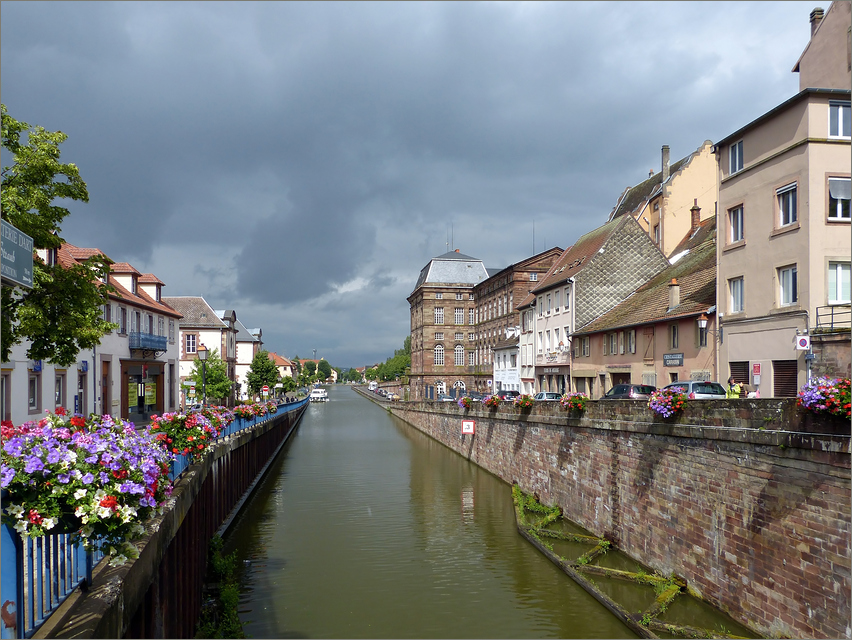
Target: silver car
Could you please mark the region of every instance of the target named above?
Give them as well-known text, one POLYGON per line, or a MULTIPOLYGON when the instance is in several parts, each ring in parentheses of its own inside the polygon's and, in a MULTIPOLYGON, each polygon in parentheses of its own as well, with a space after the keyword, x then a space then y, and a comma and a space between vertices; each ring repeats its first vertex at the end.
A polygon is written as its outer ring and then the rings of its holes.
POLYGON ((667 385, 664 389, 682 388, 688 397, 694 394, 694 399, 726 399, 726 393, 725 389, 719 382, 701 381, 688 381, 684 380, 667 385))
POLYGON ((562 394, 554 392, 548 392, 544 391, 540 392, 533 397, 536 402, 543 401, 558 401, 562 398, 562 394))

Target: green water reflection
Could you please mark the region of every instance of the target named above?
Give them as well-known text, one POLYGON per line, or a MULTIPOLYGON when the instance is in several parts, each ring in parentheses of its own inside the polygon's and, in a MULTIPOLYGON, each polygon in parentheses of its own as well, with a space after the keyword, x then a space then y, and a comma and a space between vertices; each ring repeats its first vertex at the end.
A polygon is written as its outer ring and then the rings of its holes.
POLYGON ((226 551, 235 550, 245 567, 241 614, 247 634, 253 637, 390 638, 628 638, 636 636, 517 533, 510 486, 394 417, 345 386, 329 389, 330 402, 310 406, 300 426, 226 539, 226 551))

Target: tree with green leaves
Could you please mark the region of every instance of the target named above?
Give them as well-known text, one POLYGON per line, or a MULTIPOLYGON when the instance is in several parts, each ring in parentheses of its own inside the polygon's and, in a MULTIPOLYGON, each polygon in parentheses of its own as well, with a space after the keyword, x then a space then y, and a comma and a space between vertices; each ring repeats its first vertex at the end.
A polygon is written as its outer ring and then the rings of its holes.
POLYGON ((249 391, 253 395, 259 394, 265 384, 272 390, 279 380, 279 371, 272 360, 268 351, 264 350, 260 350, 255 355, 247 375, 247 382, 249 391))
POLYGON ((317 375, 319 380, 324 381, 329 379, 332 375, 332 369, 329 363, 325 360, 321 359, 317 366, 317 375))
POLYGON ((307 360, 304 365, 304 370, 307 375, 312 378, 316 375, 317 369, 317 363, 311 360, 307 360))
POLYGON ((232 382, 228 376, 228 370, 227 363, 221 358, 217 348, 209 353, 205 364, 199 359, 194 360, 192 369, 189 376, 193 381, 196 389, 196 397, 202 400, 205 389, 208 402, 214 400, 221 404, 231 395, 232 382))
POLYGON ((285 393, 289 393, 297 390, 297 382, 291 377, 287 376, 283 376, 281 380, 282 390, 285 393))
MULTIPOLYGON (((3 286, 0 334, 0 359, 8 362, 14 345, 28 340, 27 357, 66 366, 74 364, 80 351, 90 349, 100 343, 100 337, 117 326, 102 319, 101 309, 114 289, 107 284, 110 260, 105 255, 95 255, 79 264, 64 266, 35 257, 33 262, 33 288, 28 290, 19 287, 3 286)), ((87 188, 75 164, 59 162, 59 146, 68 136, 60 131, 50 132, 39 126, 33 127, 10 116, 5 105, 0 105, 2 116, 2 147, 11 155, 12 165, 2 167, 2 185, 0 189, 0 210, 3 219, 33 239, 34 249, 48 250, 48 254, 61 247, 60 224, 70 212, 65 208, 54 204, 55 200, 67 199, 88 202, 87 188)))

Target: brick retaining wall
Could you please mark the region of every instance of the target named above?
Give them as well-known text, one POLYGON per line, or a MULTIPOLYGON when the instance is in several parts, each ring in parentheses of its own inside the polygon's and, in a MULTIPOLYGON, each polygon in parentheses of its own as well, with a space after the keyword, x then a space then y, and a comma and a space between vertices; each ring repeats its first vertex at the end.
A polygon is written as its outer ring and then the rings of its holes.
POLYGON ((465 411, 450 402, 386 402, 389 411, 508 482, 517 482, 524 491, 536 493, 545 504, 558 504, 569 519, 614 541, 621 550, 661 573, 682 575, 705 599, 758 632, 769 636, 850 638, 850 589, 850 422, 814 420, 796 408, 794 400, 691 401, 684 414, 674 421, 657 422, 643 401, 592 401, 584 415, 571 417, 557 403, 536 405, 529 413, 509 407, 492 410, 480 407, 465 411), (461 417, 476 419, 476 435, 461 436, 461 417))

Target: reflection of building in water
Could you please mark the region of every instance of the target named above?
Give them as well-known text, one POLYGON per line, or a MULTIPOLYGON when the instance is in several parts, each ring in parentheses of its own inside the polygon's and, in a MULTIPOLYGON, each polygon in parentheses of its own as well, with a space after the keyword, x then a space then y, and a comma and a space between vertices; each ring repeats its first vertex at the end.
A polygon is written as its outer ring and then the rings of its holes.
POLYGON ((472 487, 465 487, 462 491, 461 497, 462 511, 462 521, 466 523, 474 521, 474 491, 472 487))

